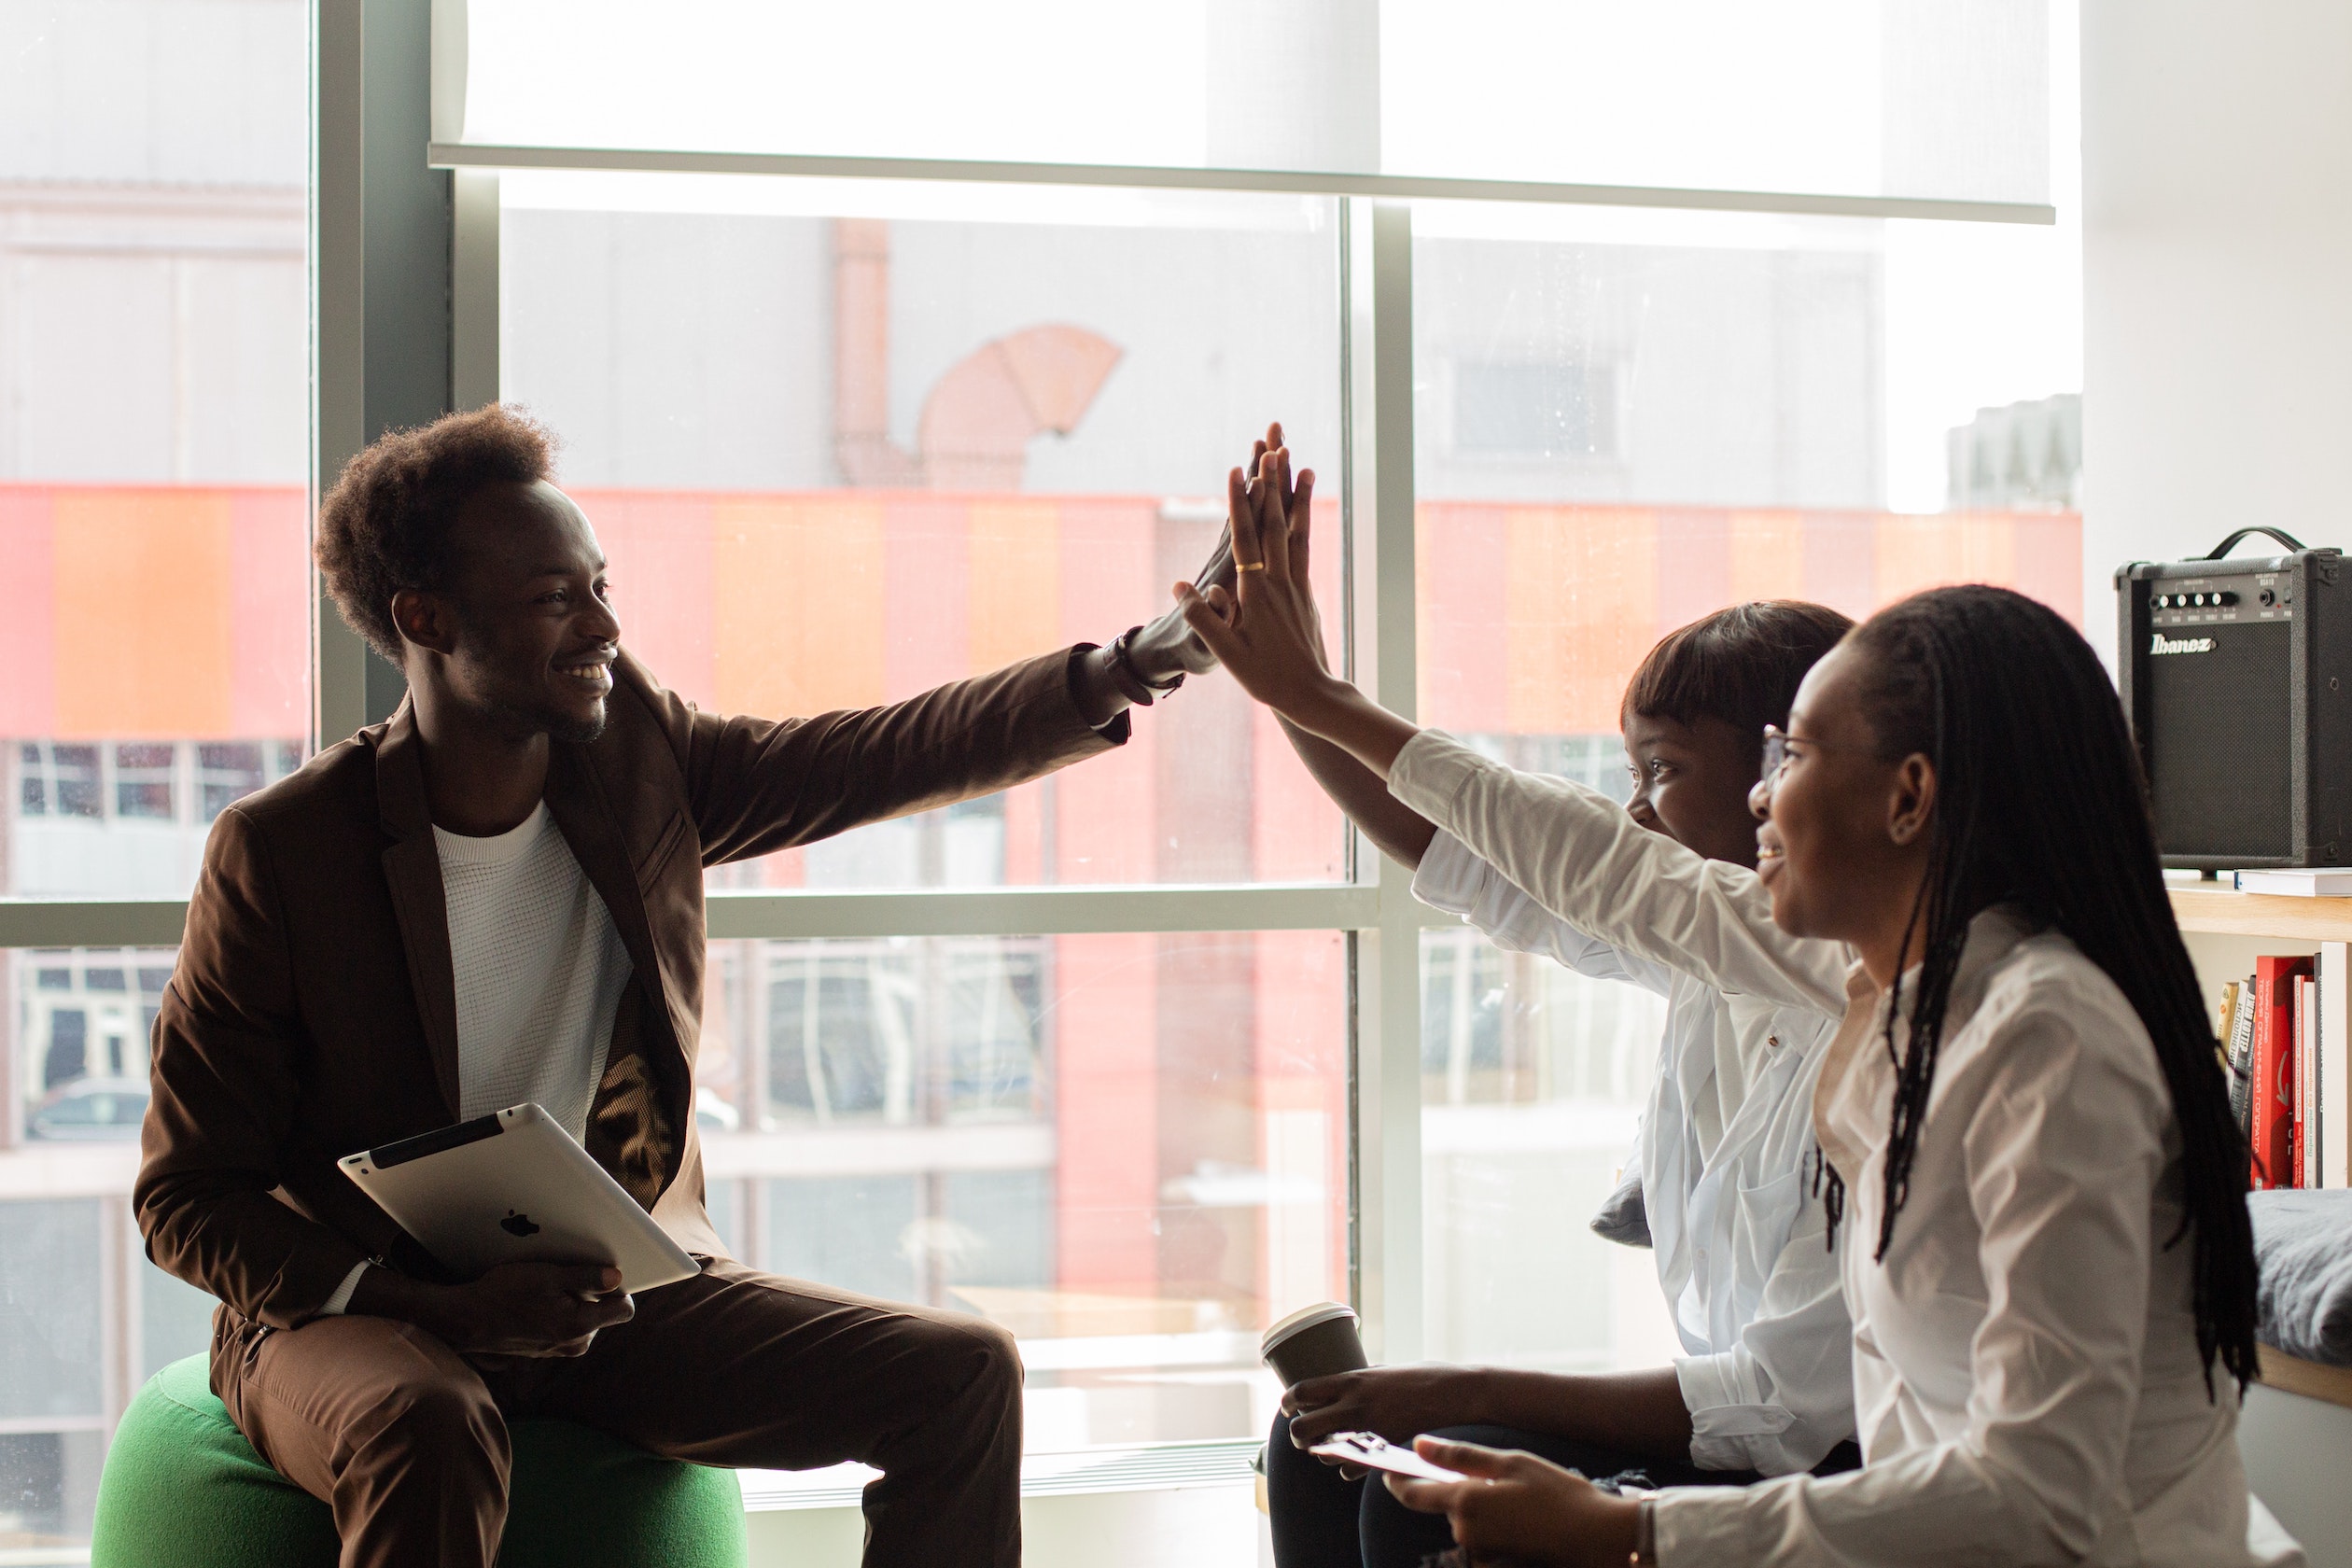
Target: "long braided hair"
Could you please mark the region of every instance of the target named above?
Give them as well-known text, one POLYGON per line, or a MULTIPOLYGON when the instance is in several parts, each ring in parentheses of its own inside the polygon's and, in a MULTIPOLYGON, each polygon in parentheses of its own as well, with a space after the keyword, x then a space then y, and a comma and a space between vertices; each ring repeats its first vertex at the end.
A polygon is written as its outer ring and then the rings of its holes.
MULTIPOLYGON (((2060 930, 2124 992, 2149 1033, 2166 1081, 2182 1141, 2185 1214, 2167 1245, 2192 1244, 2192 1306, 2209 1392, 2216 1358, 2244 1385, 2255 1376, 2255 1268, 2247 1207, 2247 1152, 2229 1107, 2211 1026, 2163 885, 2139 759, 2108 677, 2086 641, 2050 609, 2006 589, 1971 585, 1926 591, 1886 609, 1856 629, 1849 639, 1863 661, 1863 707, 1883 762, 1924 753, 1937 772, 1927 870, 1902 948, 1902 966, 1917 961, 1907 1049, 1896 1043, 1903 980, 1891 994, 1883 1043, 1897 1071, 1876 1257, 1883 1262, 1906 1197, 1956 973, 1971 918, 1995 903, 2019 903, 2037 928, 2060 930)), ((1843 1183, 1823 1161, 1824 1200, 1834 1234, 1843 1208, 1843 1183)))

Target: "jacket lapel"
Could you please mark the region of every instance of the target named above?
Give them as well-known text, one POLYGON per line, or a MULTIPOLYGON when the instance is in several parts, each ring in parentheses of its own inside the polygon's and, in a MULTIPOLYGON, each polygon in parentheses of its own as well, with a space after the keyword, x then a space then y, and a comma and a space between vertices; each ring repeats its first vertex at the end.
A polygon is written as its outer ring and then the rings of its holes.
POLYGON ((648 915, 633 861, 610 805, 582 747, 558 743, 553 749, 544 799, 553 819, 590 883, 603 900, 640 981, 658 993, 660 973, 648 915))
POLYGON ((588 881, 603 900, 632 965, 633 974, 616 1016, 607 1068, 591 1107, 588 1149, 650 1210, 680 1172, 681 1147, 691 1146, 691 1072, 669 1015, 666 986, 632 853, 605 785, 584 747, 560 744, 553 749, 544 799, 588 881))
POLYGON ((453 1121, 461 1115, 457 1020, 445 897, 429 813, 412 706, 405 698, 387 724, 376 749, 376 780, 382 830, 391 843, 383 855, 384 869, 400 931, 414 1000, 438 1084, 453 1121))

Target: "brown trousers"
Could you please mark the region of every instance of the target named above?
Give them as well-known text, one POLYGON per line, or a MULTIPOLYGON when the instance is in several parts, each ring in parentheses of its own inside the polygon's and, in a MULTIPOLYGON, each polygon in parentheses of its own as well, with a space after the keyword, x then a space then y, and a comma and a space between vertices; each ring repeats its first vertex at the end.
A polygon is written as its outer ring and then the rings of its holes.
POLYGON ((980 1319, 867 1298, 713 1260, 700 1276, 639 1296, 633 1321, 600 1332, 585 1355, 483 1371, 417 1327, 378 1317, 333 1316, 281 1332, 220 1316, 225 1329, 214 1347, 212 1383, 243 1433, 280 1473, 331 1505, 342 1540, 342 1568, 491 1568, 506 1519, 510 1418, 552 1415, 596 1428, 657 1455, 716 1465, 801 1470, 857 1460, 885 1472, 863 1493, 868 1568, 1016 1568, 1020 1556, 1021 1365, 1011 1336, 980 1319))

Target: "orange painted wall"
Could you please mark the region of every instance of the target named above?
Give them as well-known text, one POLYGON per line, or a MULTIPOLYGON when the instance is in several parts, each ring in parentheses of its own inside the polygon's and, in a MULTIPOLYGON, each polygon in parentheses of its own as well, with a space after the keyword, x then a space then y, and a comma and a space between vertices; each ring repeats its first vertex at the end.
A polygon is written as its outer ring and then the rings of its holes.
MULTIPOLYGON (((610 556, 626 640, 674 690, 717 708, 788 714, 884 700, 1149 617, 1167 602, 1150 552, 1156 503, 1148 497, 1016 497, 874 491, 772 495, 586 490, 578 493, 610 556)), ((1420 510, 1421 703, 1426 721, 1480 732, 1586 733, 1614 729, 1622 681, 1656 637, 1726 601, 1762 596, 1810 596, 1858 615, 1919 588, 1959 580, 2008 582, 2079 621, 2079 519, 2072 514, 1897 514, 1429 502, 1420 510)), ((305 727, 310 604, 302 492, 290 488, 0 485, 0 653, 12 676, 0 689, 0 734, 63 738, 224 738, 300 735, 305 727)), ((1070 868, 1086 881, 1144 875, 1099 846, 1070 868)), ((1337 570, 1327 549, 1317 576, 1337 570)))
POLYGON ((1813 598, 1858 618, 1913 591, 1959 581, 2001 582, 2044 601, 2079 626, 2081 609, 2080 518, 2071 513, 1915 514, 1435 502, 1422 504, 1419 516, 1421 719, 1444 727, 1479 733, 1583 734, 1614 732, 1624 682, 1656 638, 1727 603, 1767 597, 1813 598))
POLYGON ((68 739, 195 739, 301 735, 307 728, 309 619, 303 495, 299 489, 0 485, 0 656, 10 675, 0 686, 0 734, 68 739))

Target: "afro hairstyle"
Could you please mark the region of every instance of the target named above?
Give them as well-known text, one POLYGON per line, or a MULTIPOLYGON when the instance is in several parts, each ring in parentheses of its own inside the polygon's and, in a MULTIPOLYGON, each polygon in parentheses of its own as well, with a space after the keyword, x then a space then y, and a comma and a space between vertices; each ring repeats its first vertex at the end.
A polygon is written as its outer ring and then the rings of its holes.
POLYGON ((453 523, 469 497, 487 485, 542 482, 552 475, 554 439, 545 427, 517 409, 497 404, 444 416, 425 427, 389 432, 350 459, 321 505, 315 544, 315 560, 343 620, 396 667, 402 663, 402 638, 392 617, 392 596, 403 590, 431 591, 446 586, 453 555, 453 523))

